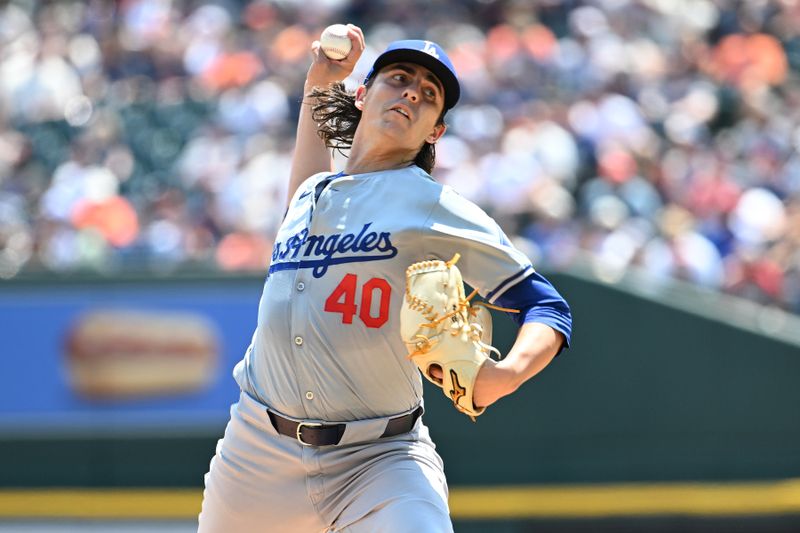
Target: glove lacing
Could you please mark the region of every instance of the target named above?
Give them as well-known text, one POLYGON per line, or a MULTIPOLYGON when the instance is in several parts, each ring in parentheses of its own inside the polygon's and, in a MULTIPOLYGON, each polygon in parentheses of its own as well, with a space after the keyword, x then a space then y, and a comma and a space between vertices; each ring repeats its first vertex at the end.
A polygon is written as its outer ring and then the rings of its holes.
MULTIPOLYGON (((505 312, 519 313, 519 310, 501 307, 481 301, 470 305, 470 301, 479 293, 476 288, 465 298, 459 300, 452 310, 439 317, 438 313, 434 312, 433 306, 410 294, 407 287, 407 297, 410 308, 421 311, 429 322, 420 324, 420 328, 437 329, 440 323, 466 310, 467 314, 472 317, 476 317, 478 312, 478 306, 505 312)), ((449 330, 452 336, 457 336, 464 333, 485 352, 497 354, 498 360, 501 356, 499 350, 481 341, 483 330, 479 324, 467 321, 460 327, 456 321, 449 330)), ((422 334, 418 334, 414 336, 416 350, 408 355, 408 359, 426 353, 432 347, 432 339, 422 334)), ((457 263, 460 258, 460 254, 456 253, 450 260, 445 263, 448 269, 457 263)), ((427 261, 419 264, 418 269, 433 266, 437 261, 427 261)))

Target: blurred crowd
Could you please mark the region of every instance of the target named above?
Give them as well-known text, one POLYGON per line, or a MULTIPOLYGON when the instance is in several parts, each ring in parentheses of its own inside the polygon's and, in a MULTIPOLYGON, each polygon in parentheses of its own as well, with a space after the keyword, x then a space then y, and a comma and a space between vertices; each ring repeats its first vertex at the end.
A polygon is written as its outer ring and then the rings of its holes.
POLYGON ((449 130, 437 148, 436 178, 451 185, 491 213, 538 264, 559 270, 586 256, 602 276, 613 279, 637 265, 658 279, 677 278, 800 313, 800 0, 258 0, 252 1, 146 0, 37 2, 17 0, 0 7, 0 279, 37 271, 170 271, 200 267, 234 271, 267 269, 274 231, 282 218, 297 115, 312 42, 330 22, 351 22, 364 28, 368 47, 348 85, 354 88, 386 43, 399 38, 428 38, 447 48, 463 83, 462 101, 446 118, 449 130))

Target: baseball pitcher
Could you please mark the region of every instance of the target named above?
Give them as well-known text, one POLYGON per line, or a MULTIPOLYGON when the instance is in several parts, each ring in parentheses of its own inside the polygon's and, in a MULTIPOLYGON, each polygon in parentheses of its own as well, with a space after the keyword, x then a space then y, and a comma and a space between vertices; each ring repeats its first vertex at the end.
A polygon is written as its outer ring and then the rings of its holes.
POLYGON ((437 142, 446 131, 445 114, 458 102, 461 90, 455 70, 445 51, 436 43, 420 40, 394 41, 376 60, 369 74, 352 94, 340 82, 351 73, 365 46, 361 29, 348 24, 346 34, 352 46, 344 59, 329 59, 314 42, 298 129, 286 214, 277 235, 259 307, 257 326, 250 346, 233 372, 242 392, 207 474, 199 530, 203 532, 452 532, 443 465, 423 421, 422 376, 436 383, 453 403, 455 416, 475 417, 543 369, 569 341, 572 317, 565 301, 483 210, 431 177, 437 142), (492 358, 491 323, 486 310, 463 291, 465 280, 490 304, 507 310, 520 326, 516 342, 503 359, 492 358), (332 172, 331 148, 350 150, 344 172, 332 172))

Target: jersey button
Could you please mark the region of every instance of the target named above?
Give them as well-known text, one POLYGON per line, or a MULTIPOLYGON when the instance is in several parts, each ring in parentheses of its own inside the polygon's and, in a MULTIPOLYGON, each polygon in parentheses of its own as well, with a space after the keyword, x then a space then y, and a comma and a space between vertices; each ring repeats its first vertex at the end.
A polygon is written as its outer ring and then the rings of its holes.
POLYGON ((298 346, 302 346, 303 342, 304 342, 302 337, 300 336, 296 336, 294 339, 294 343, 298 346))
POLYGON ((306 285, 302 282, 298 282, 296 286, 297 291, 301 292, 304 290, 305 286, 306 285))
POLYGON ((309 391, 307 392, 306 393, 306 397, 308 400, 312 400, 314 399, 314 395, 313 392, 309 391))

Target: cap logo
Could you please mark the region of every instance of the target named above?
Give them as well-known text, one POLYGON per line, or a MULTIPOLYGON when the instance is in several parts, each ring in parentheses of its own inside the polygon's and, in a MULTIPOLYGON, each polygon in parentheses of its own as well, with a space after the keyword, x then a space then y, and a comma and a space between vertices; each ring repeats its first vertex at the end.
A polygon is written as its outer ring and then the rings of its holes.
POLYGON ((435 46, 432 42, 428 41, 424 41, 425 45, 422 51, 428 54, 437 59, 440 59, 435 46))

